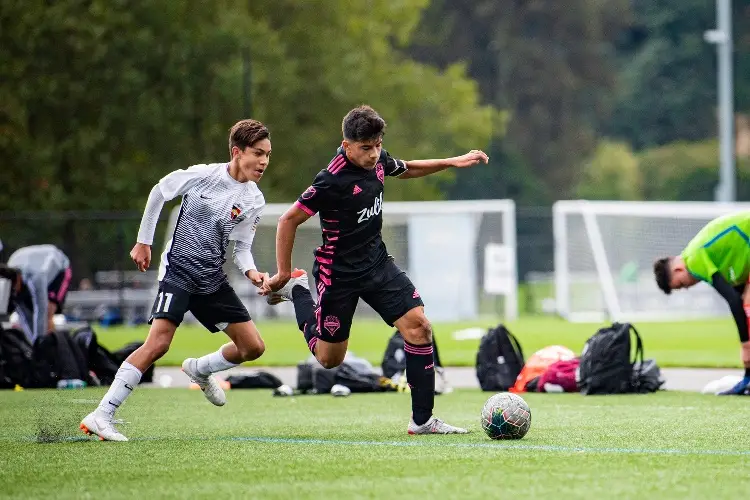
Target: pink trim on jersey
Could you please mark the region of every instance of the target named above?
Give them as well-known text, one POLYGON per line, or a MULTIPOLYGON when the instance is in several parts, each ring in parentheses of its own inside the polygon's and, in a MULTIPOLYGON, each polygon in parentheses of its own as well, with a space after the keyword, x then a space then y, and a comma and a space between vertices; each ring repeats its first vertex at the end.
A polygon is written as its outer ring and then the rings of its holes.
POLYGON ((300 209, 306 213, 311 216, 315 215, 315 212, 301 203, 298 199, 295 203, 295 207, 296 206, 300 209))
POLYGON ((66 268, 63 280, 59 290, 58 291, 56 301, 61 302, 65 296, 70 284, 72 277, 72 271, 70 268, 66 268))
POLYGON ((327 167, 328 171, 329 170, 333 168, 339 164, 344 159, 342 154, 337 154, 329 163, 327 167))
POLYGON ((332 274, 330 269, 323 266, 323 265, 319 265, 319 270, 325 274, 330 277, 331 275, 332 274))
POLYGON ((326 239, 329 241, 336 241, 340 238, 337 236, 331 236, 326 239))
POLYGON ((333 255, 336 253, 332 250, 327 249, 323 249, 319 247, 316 251, 320 253, 326 254, 329 255, 333 255))
POLYGON ((337 223, 341 221, 338 220, 324 219, 321 219, 325 222, 333 223, 337 223))
POLYGON ((322 230, 325 234, 326 232, 330 233, 338 233, 341 231, 337 230, 324 228, 322 230))
POLYGON ((321 256, 316 256, 316 259, 319 263, 324 264, 331 265, 333 264, 332 259, 325 258, 321 256))
POLYGON ((328 171, 335 175, 346 165, 346 161, 343 155, 338 154, 330 163, 327 168, 328 171))
POLYGON ((319 274, 319 278, 321 282, 325 284, 327 286, 331 286, 331 281, 329 278, 322 274, 319 274))

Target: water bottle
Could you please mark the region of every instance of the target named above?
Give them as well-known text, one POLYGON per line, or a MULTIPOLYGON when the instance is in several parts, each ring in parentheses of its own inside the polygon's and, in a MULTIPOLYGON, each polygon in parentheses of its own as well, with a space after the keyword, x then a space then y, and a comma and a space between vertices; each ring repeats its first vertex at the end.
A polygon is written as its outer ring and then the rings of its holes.
POLYGON ((58 389, 81 389, 86 387, 86 382, 82 380, 78 379, 62 379, 58 381, 57 386, 58 389))

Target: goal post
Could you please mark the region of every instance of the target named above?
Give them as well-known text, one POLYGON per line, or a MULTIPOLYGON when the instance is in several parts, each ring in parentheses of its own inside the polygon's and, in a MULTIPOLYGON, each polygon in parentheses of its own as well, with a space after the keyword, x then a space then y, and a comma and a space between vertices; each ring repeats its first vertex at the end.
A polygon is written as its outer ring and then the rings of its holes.
POLYGON ((720 316, 728 314, 725 301, 707 284, 701 283, 687 290, 678 290, 667 296, 657 287, 653 275, 653 261, 662 257, 678 255, 705 224, 718 216, 741 210, 750 210, 750 203, 678 202, 645 202, 567 200, 556 202, 553 206, 554 253, 556 309, 561 316, 571 321, 602 321, 670 320, 720 316))
MULTIPOLYGON (((515 203, 511 200, 472 200, 468 201, 389 202, 383 204, 383 238, 389 253, 400 268, 407 272, 425 303, 426 314, 434 322, 474 320, 482 316, 501 316, 507 321, 518 317, 518 292, 515 203)), ((292 204, 266 204, 253 245, 254 259, 260 270, 274 272, 276 268, 275 251, 275 237, 277 220, 292 204)), ((293 317, 292 305, 287 303, 271 308, 258 298, 253 286, 240 275, 231 261, 231 244, 225 270, 236 290, 254 317, 280 316, 293 317)), ((319 220, 316 214, 298 228, 292 258, 293 266, 310 271, 314 249, 321 244, 319 220)), ((374 312, 361 300, 357 315, 375 316, 374 312)), ((172 211, 167 236, 171 236, 180 206, 172 211)))

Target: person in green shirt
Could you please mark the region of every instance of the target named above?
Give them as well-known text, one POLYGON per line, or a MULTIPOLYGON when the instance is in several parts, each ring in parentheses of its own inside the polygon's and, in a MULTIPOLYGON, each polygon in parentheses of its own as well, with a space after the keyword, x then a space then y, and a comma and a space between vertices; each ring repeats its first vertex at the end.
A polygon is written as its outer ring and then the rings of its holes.
POLYGON ((702 281, 711 285, 728 303, 737 327, 741 344, 741 357, 745 370, 744 378, 736 386, 721 394, 750 394, 750 340, 748 335, 750 324, 750 287, 747 280, 750 275, 750 210, 721 216, 708 223, 688 244, 680 255, 658 259, 654 264, 654 273, 657 285, 667 295, 673 290, 690 287, 702 281))

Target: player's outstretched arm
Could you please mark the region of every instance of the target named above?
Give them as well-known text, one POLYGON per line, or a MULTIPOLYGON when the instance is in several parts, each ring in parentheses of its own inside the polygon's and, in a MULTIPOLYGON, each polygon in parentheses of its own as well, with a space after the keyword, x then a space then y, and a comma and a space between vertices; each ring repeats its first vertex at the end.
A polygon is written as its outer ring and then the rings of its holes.
POLYGON ((405 162, 408 170, 397 177, 400 179, 405 179, 421 177, 433 174, 452 167, 459 168, 467 168, 482 163, 488 163, 488 157, 482 150, 472 150, 468 153, 457 157, 438 159, 410 160, 405 162))
POLYGON ((292 253, 297 227, 309 219, 311 215, 304 211, 295 203, 280 218, 277 226, 276 245, 277 274, 270 278, 261 289, 260 295, 266 295, 281 288, 290 280, 292 269, 292 253))

